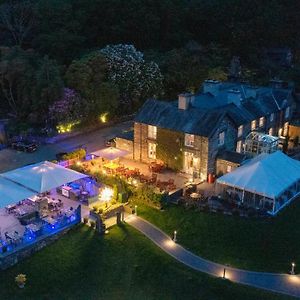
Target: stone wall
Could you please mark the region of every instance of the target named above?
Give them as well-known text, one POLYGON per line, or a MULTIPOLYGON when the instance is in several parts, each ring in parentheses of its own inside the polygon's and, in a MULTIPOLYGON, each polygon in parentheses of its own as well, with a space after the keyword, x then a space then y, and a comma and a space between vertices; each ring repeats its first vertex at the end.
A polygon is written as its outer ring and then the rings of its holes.
POLYGON ((128 151, 130 153, 124 157, 126 158, 131 159, 133 159, 134 146, 134 142, 132 140, 128 140, 123 138, 116 137, 116 148, 117 148, 128 151))
POLYGON ((0 269, 3 270, 8 268, 16 264, 26 258, 29 257, 36 252, 51 244, 60 238, 64 235, 73 227, 81 222, 81 206, 79 205, 77 209, 73 212, 76 214, 76 219, 72 222, 67 224, 59 229, 56 230, 56 232, 49 234, 49 233, 36 238, 32 243, 22 244, 18 246, 11 252, 7 252, 0 255, 0 269))
POLYGON ((216 174, 218 177, 223 175, 227 173, 232 171, 238 167, 239 167, 240 164, 231 162, 226 160, 221 159, 217 159, 216 162, 216 174), (227 169, 229 168, 230 170, 227 169))
POLYGON ((17 251, 10 254, 8 254, 2 257, 0 257, 0 270, 4 270, 31 256, 36 252, 51 244, 59 239, 69 231, 74 224, 70 227, 64 228, 63 230, 57 233, 38 240, 32 244, 27 245, 23 248, 17 251))
POLYGON ((133 146, 134 150, 134 154, 133 158, 138 161, 147 162, 149 162, 148 155, 148 141, 147 143, 148 135, 148 125, 134 122, 134 142, 133 146))
POLYGON ((217 129, 214 133, 209 139, 208 154, 208 174, 216 174, 216 159, 218 152, 219 151, 223 149, 225 150, 234 151, 236 150, 236 144, 237 130, 230 119, 225 117, 219 125, 217 129), (224 131, 225 133, 225 140, 223 145, 219 145, 219 134, 224 131))

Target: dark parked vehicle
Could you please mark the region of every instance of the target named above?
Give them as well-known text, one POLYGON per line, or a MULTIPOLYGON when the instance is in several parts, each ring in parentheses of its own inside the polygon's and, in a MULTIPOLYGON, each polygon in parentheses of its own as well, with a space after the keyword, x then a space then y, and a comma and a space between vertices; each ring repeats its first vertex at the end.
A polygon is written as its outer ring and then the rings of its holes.
POLYGON ((32 143, 24 141, 20 141, 18 142, 14 142, 11 144, 11 148, 17 150, 17 151, 21 151, 31 153, 36 151, 38 147, 37 146, 35 143, 32 143))
POLYGON ((106 147, 115 147, 116 145, 116 143, 115 138, 112 138, 106 141, 106 147))
POLYGON ((62 161, 63 160, 63 156, 69 154, 66 152, 60 152, 56 154, 56 160, 58 161, 62 161))

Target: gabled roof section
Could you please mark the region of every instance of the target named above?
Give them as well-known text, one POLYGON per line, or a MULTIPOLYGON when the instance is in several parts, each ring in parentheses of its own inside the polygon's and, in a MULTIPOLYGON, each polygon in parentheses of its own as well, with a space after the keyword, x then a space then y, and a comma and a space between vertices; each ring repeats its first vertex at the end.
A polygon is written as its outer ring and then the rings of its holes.
POLYGON ((137 122, 155 126, 180 132, 188 133, 207 137, 211 136, 214 132, 219 122, 223 119, 226 114, 223 110, 209 110, 209 111, 191 107, 186 110, 177 109, 177 103, 160 101, 149 99, 144 104, 135 118, 135 122, 137 122))

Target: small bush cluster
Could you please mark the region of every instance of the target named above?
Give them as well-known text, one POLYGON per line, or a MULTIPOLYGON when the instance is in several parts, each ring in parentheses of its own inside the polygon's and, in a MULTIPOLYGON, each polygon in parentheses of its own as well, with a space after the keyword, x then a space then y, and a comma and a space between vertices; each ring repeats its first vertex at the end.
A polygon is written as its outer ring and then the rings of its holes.
POLYGON ((81 159, 85 158, 86 154, 86 150, 81 148, 76 150, 75 150, 64 155, 62 157, 63 160, 77 159, 81 160, 81 159))

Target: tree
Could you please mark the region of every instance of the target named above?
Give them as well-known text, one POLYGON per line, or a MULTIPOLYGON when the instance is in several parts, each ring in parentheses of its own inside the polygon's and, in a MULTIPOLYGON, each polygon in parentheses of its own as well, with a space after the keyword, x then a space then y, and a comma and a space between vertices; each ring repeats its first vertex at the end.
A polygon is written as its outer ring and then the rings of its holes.
POLYGON ((93 118, 99 117, 100 114, 107 112, 114 116, 119 103, 118 101, 119 97, 118 89, 115 84, 109 81, 108 74, 108 66, 105 57, 98 51, 90 54, 77 61, 73 61, 66 73, 66 81, 68 85, 80 93, 83 98, 84 98, 85 104, 89 112, 89 116, 93 118))
POLYGON ((86 112, 84 102, 80 95, 74 90, 69 88, 64 88, 62 96, 51 105, 49 107, 49 118, 53 125, 63 124, 70 123, 77 123, 82 119, 86 117, 86 112))
POLYGON ((121 102, 131 109, 133 108, 133 104, 139 103, 147 98, 158 96, 162 93, 162 83, 163 77, 157 64, 153 62, 146 62, 142 52, 136 50, 133 45, 120 44, 116 45, 109 45, 99 51, 104 55, 107 61, 109 72, 109 77, 112 83, 116 84, 120 92, 121 102))
POLYGON ((9 0, 0 6, 0 21, 4 29, 9 32, 13 40, 14 44, 18 46, 22 46, 23 42, 28 36, 34 24, 35 19, 34 15, 33 4, 32 0, 9 0))
POLYGON ((0 80, 1 92, 7 104, 10 109, 10 113, 17 118, 21 118, 27 115, 30 110, 33 95, 33 91, 30 87, 34 88, 34 68, 30 62, 30 60, 37 57, 29 51, 24 51, 17 47, 12 48, 2 48, 1 51, 2 56, 0 63, 0 80))
POLYGON ((33 104, 35 109, 39 111, 39 113, 44 112, 42 113, 46 114, 49 106, 62 94, 63 82, 60 75, 59 68, 57 64, 54 60, 50 60, 46 55, 42 60, 41 58, 36 74, 36 85, 35 87, 36 91, 36 95, 35 100, 33 104))
POLYGON ((19 120, 41 124, 45 122, 47 116, 48 106, 61 94, 62 86, 62 82, 58 68, 55 61, 50 60, 46 57, 42 59, 31 50, 23 50, 17 47, 11 48, 2 48, 0 64, 0 82, 1 92, 6 103, 10 109, 10 113, 19 120))

